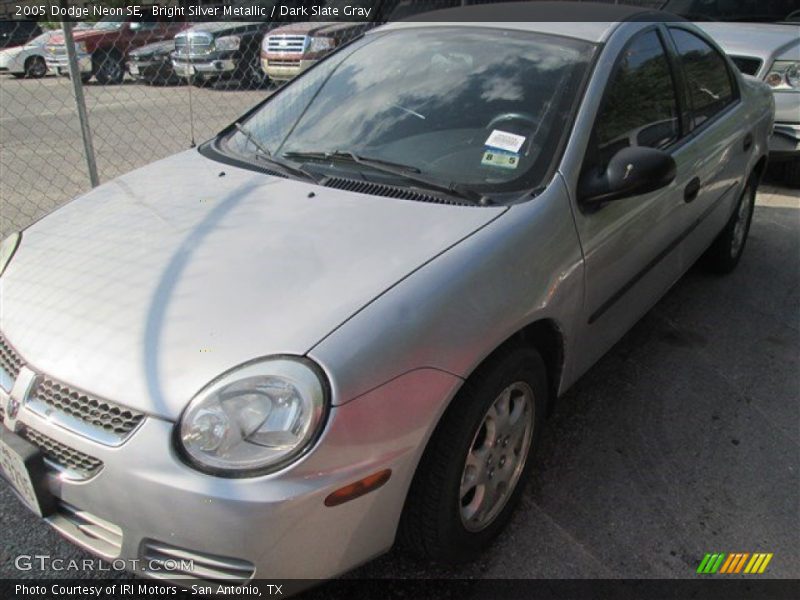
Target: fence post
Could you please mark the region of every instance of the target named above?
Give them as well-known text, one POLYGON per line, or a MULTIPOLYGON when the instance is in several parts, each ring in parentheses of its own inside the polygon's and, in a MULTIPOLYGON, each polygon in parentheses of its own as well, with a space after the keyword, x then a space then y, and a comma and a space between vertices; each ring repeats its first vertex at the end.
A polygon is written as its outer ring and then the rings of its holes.
POLYGON ((83 90, 81 75, 77 61, 76 50, 72 32, 72 21, 62 21, 62 25, 69 66, 69 71, 82 134, 84 150, 89 176, 92 187, 99 185, 96 161, 83 90))

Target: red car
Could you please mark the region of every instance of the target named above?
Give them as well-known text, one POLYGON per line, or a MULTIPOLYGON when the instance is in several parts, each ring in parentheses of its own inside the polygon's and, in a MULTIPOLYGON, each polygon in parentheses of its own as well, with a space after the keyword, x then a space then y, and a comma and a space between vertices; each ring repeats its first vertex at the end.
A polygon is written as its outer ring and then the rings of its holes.
MULTIPOLYGON (((81 79, 86 82, 94 76, 100 84, 114 84, 121 83, 125 75, 125 64, 129 51, 153 42, 170 39, 189 25, 185 22, 172 20, 150 21, 124 21, 105 19, 98 22, 91 29, 74 32, 74 36, 81 79)), ((68 75, 68 61, 63 34, 53 36, 47 46, 45 56, 48 67, 58 74, 68 75)))

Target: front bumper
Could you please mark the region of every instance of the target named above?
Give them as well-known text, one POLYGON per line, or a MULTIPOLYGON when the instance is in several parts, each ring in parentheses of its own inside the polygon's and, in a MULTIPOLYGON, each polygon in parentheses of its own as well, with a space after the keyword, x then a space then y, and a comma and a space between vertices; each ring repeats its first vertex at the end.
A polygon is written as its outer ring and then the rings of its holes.
POLYGON ((176 74, 182 77, 189 78, 193 77, 197 75, 205 77, 217 76, 229 74, 235 71, 236 67, 236 61, 230 57, 214 57, 214 54, 196 58, 189 56, 179 56, 173 55, 172 60, 173 68, 176 74))
MULTIPOLYGON (((54 56, 48 55, 45 59, 48 69, 60 74, 68 74, 69 70, 69 61, 67 56, 65 55, 54 56)), ((92 72, 92 62, 91 55, 87 54, 77 54, 77 60, 79 71, 83 74, 87 74, 92 72)))
POLYGON ((263 71, 268 75, 270 79, 277 81, 286 81, 290 80, 315 64, 318 60, 293 60, 266 58, 262 57, 261 62, 263 71))
POLYGON ((170 58, 154 58, 152 59, 145 59, 141 60, 131 59, 127 62, 127 71, 133 78, 138 79, 170 78, 175 75, 170 58))
POLYGON ((122 445, 111 447, 66 430, 22 405, 15 427, 26 427, 103 462, 101 470, 88 480, 72 481, 53 472, 47 484, 58 502, 58 512, 46 521, 75 544, 109 561, 121 560, 147 568, 153 557, 176 557, 193 561, 192 568, 177 571, 147 570, 136 573, 153 577, 245 580, 255 577, 266 579, 324 579, 334 577, 388 550, 392 545, 405 497, 424 445, 444 407, 461 384, 461 379, 434 369, 421 369, 402 376, 353 401, 332 408, 323 435, 312 452, 284 471, 251 479, 226 479, 205 475, 182 463, 172 446, 173 423, 149 415, 122 445), (386 485, 364 496, 334 507, 325 507, 324 500, 333 491, 386 468, 393 472, 386 485))

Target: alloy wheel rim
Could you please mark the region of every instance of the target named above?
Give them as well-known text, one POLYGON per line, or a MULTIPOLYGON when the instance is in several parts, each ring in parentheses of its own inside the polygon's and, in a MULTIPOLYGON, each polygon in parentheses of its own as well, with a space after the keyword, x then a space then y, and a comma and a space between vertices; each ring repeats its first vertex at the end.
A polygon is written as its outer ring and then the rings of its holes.
POLYGON ((753 207, 750 188, 748 187, 743 194, 742 199, 737 210, 737 216, 734 226, 730 250, 732 257, 736 257, 741 250, 744 242, 747 226, 753 207))
POLYGON ((463 526, 469 531, 476 532, 483 530, 491 524, 502 511, 515 489, 525 466, 533 432, 534 414, 534 393, 526 382, 514 382, 501 392, 486 412, 470 446, 463 469, 459 491, 459 511, 463 526))

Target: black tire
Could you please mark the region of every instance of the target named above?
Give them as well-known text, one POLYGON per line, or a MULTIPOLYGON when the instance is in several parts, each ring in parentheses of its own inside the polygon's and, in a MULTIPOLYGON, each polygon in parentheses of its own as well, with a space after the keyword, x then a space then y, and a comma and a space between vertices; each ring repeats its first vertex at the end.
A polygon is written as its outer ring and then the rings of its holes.
POLYGON ((783 176, 782 179, 785 184, 793 188, 800 188, 800 158, 793 158, 786 162, 784 166, 783 176))
POLYGON ((752 221, 758 181, 757 176, 751 176, 747 183, 727 224, 701 258, 701 263, 708 271, 719 274, 728 274, 738 265, 744 250, 752 221))
MULTIPOLYGON (((548 386, 544 364, 538 352, 525 346, 513 346, 492 357, 470 377, 443 416, 425 451, 415 474, 401 519, 398 534, 398 542, 405 551, 423 559, 452 564, 474 559, 504 528, 521 496, 532 469, 533 454, 547 404, 548 386), (473 452, 484 430, 484 419, 503 391, 523 383, 533 392, 530 441, 516 483, 507 488, 505 504, 496 508, 499 512, 479 530, 469 530, 462 514, 469 506, 469 494, 477 495, 477 487, 462 496, 462 475, 466 479, 467 456, 473 452)), ((491 444, 486 465, 492 460, 499 470, 512 450, 499 444, 491 444)))
POLYGON ((115 85, 120 83, 124 80, 125 70, 123 59, 118 53, 114 52, 98 51, 92 56, 93 72, 98 83, 105 85, 115 85))
POLYGON ((40 56, 31 56, 26 60, 24 65, 25 71, 24 76, 27 78, 43 78, 47 73, 47 66, 45 60, 40 56))

